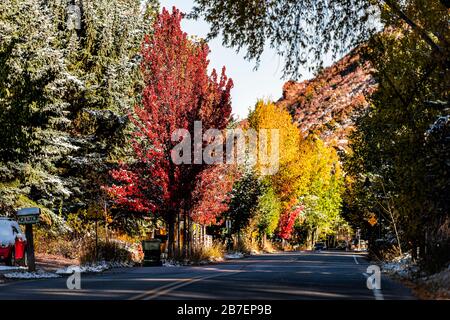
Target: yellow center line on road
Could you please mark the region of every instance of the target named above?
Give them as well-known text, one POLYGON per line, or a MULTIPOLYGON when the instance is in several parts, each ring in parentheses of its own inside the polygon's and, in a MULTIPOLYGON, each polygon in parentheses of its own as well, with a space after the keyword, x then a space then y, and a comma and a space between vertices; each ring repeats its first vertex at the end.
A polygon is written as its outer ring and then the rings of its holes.
POLYGON ((209 279, 215 278, 228 275, 232 275, 237 274, 244 270, 239 270, 232 272, 223 272, 216 274, 205 276, 200 276, 191 278, 183 279, 179 279, 177 282, 168 284, 148 291, 132 297, 128 300, 150 300, 169 293, 180 288, 190 285, 194 283, 209 279))
MULTIPOLYGON (((206 280, 223 276, 232 275, 240 273, 244 271, 248 267, 255 264, 255 262, 249 263, 243 266, 240 270, 229 272, 221 272, 217 274, 214 274, 206 276, 202 276, 185 279, 181 279, 174 283, 171 283, 151 290, 132 297, 128 300, 149 300, 154 299, 167 294, 173 291, 200 281, 206 280)), ((297 258, 292 258, 287 261, 290 262, 294 262, 298 260, 297 258)))

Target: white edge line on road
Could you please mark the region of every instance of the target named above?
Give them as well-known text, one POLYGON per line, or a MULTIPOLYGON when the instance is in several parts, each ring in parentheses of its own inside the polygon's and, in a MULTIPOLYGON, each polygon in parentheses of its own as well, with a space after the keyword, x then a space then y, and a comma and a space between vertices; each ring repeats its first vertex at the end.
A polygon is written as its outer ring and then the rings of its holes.
MULTIPOLYGON (((384 300, 384 297, 382 293, 381 289, 372 289, 372 291, 376 300, 384 300)), ((361 274, 367 278, 370 276, 367 273, 363 273, 361 274)))
POLYGON ((384 300, 384 297, 381 291, 381 289, 377 289, 373 290, 374 295, 376 300, 384 300))
MULTIPOLYGON (((372 289, 373 294, 376 300, 384 300, 384 297, 382 293, 381 289, 372 289)), ((354 260, 357 265, 359 265, 359 263, 357 259, 356 255, 353 255, 354 260)), ((362 273, 362 274, 366 279, 370 276, 366 273, 362 273)))

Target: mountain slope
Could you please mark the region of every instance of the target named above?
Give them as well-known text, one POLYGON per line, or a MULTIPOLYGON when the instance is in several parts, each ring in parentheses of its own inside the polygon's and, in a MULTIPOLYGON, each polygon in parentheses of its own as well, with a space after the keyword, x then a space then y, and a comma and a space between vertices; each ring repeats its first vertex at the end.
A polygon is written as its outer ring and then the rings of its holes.
POLYGON ((277 105, 288 110, 304 135, 315 132, 326 141, 331 142, 342 148, 347 144, 346 138, 354 126, 354 120, 369 106, 365 97, 376 89, 376 82, 371 74, 369 64, 361 61, 360 57, 356 52, 352 52, 331 66, 320 72, 318 76, 313 79, 300 82, 288 81, 283 88, 283 97, 277 101, 277 105))

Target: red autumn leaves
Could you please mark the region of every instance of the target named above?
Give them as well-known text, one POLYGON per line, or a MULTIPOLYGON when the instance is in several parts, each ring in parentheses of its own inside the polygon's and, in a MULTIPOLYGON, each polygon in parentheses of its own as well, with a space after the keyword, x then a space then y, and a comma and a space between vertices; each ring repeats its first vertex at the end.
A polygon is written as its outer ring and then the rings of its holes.
MULTIPOLYGON (((224 67, 220 77, 215 70, 208 74, 208 59, 209 49, 206 43, 202 41, 197 42, 189 39, 186 33, 182 31, 180 25, 182 14, 175 7, 171 13, 164 9, 155 22, 152 35, 145 36, 141 52, 143 59, 141 68, 145 84, 141 103, 135 106, 134 111, 130 118, 133 124, 132 150, 135 161, 127 164, 121 164, 120 168, 111 172, 118 185, 106 188, 118 204, 134 211, 148 212, 161 215, 169 224, 174 221, 174 216, 181 207, 190 210, 195 203, 196 208, 208 207, 212 199, 224 198, 224 187, 221 183, 214 187, 210 182, 219 179, 220 171, 211 169, 206 165, 175 165, 171 159, 171 151, 178 142, 171 139, 172 133, 178 129, 185 129, 193 135, 194 121, 202 121, 203 129, 215 128, 221 130, 225 128, 230 120, 231 110, 230 91, 233 85, 232 80, 227 78, 224 67), (209 185, 208 192, 199 193, 204 187, 205 183, 209 185)), ((221 201, 217 201, 219 208, 208 210, 197 210, 194 217, 201 222, 212 221, 212 215, 223 209, 221 201)))

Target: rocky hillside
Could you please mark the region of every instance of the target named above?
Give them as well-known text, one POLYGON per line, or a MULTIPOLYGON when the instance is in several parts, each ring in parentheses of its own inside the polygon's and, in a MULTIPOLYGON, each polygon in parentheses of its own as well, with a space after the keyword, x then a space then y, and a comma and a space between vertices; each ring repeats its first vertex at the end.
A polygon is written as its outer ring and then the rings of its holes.
POLYGON ((362 63, 358 54, 352 52, 331 66, 323 70, 316 78, 298 83, 293 81, 287 82, 283 88, 283 96, 276 104, 287 109, 291 114, 301 130, 306 135, 312 132, 317 133, 326 141, 335 143, 338 147, 344 147, 347 143, 347 137, 353 128, 355 119, 369 105, 364 97, 375 89, 376 83, 370 72, 370 66, 366 63, 362 63))

